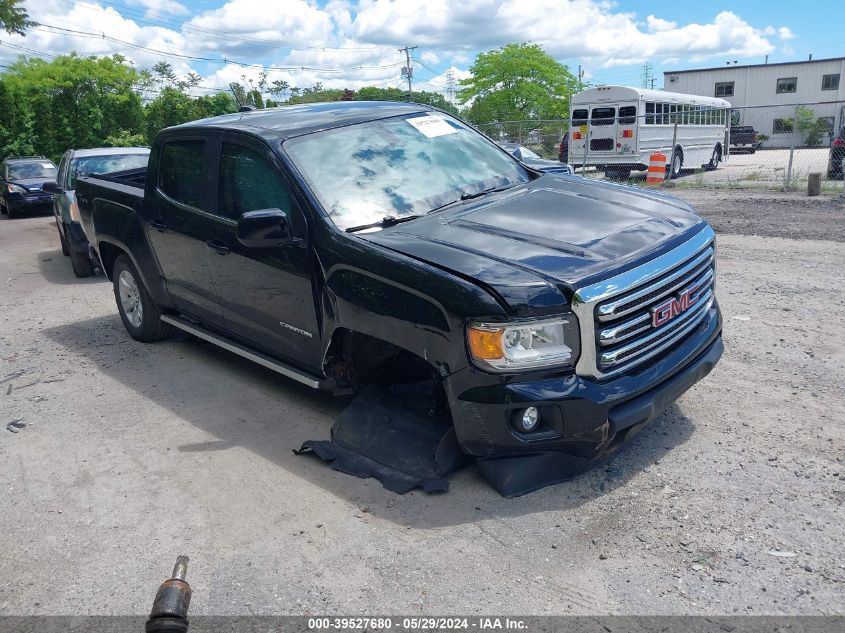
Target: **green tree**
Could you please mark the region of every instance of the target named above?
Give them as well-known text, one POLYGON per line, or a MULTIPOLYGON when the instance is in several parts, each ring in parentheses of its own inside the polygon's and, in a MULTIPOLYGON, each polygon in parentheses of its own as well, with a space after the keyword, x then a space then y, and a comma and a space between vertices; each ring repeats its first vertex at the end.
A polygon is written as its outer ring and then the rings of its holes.
MULTIPOLYGON (((361 101, 407 101, 407 91, 397 88, 363 87, 357 91, 355 99, 361 101)), ((443 95, 438 93, 425 91, 411 92, 411 102, 434 106, 454 114, 458 113, 457 108, 448 102, 443 95)))
POLYGON ((5 126, 19 134, 27 131, 36 152, 57 159, 66 149, 94 147, 101 145, 104 139, 123 130, 133 133, 141 132, 143 121, 143 110, 140 95, 134 90, 140 75, 119 54, 108 57, 82 57, 72 54, 60 56, 51 61, 33 58, 17 62, 2 76, 7 93, 16 105, 9 116, 4 108, 5 126))
POLYGON ((147 144, 146 134, 140 133, 133 133, 127 130, 119 130, 118 132, 108 136, 103 141, 101 146, 108 147, 130 147, 143 146, 147 144))
POLYGON ((461 81, 458 97, 461 104, 471 103, 465 114, 470 121, 477 124, 499 124, 503 133, 513 136, 518 126, 504 122, 535 120, 562 119, 568 116, 570 95, 577 91, 578 82, 567 67, 553 59, 538 44, 512 43, 498 49, 479 54, 470 69, 472 76, 461 81))
POLYGON ((20 7, 20 0, 0 0, 0 29, 10 34, 14 34, 25 35, 27 29, 38 24, 30 19, 24 8, 20 7))
POLYGON ((212 117, 235 112, 237 111, 238 107, 233 98, 229 93, 219 92, 215 94, 197 97, 194 102, 194 116, 198 119, 212 117))
POLYGON ((157 133, 165 128, 197 119, 194 100, 191 96, 174 87, 168 86, 163 88, 160 94, 146 105, 145 109, 146 121, 146 131, 147 139, 151 143, 157 133))
POLYGON ((799 136, 807 146, 813 147, 821 145, 822 137, 830 131, 828 124, 825 120, 816 116, 815 111, 808 107, 804 106, 797 106, 795 117, 789 120, 793 123, 793 129, 797 130, 799 136))

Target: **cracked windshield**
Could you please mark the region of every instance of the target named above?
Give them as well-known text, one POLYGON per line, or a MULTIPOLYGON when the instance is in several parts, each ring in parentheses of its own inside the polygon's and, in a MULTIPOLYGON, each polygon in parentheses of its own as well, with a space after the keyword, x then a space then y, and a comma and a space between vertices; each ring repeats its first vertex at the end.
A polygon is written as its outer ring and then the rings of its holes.
POLYGON ((321 203, 337 226, 343 230, 391 217, 399 218, 424 214, 439 206, 459 199, 464 194, 472 194, 489 188, 527 182, 530 178, 519 164, 481 135, 453 119, 442 115, 426 115, 369 122, 307 136, 287 142, 285 147, 303 172, 321 203), (326 156, 334 156, 339 158, 328 162, 326 156))

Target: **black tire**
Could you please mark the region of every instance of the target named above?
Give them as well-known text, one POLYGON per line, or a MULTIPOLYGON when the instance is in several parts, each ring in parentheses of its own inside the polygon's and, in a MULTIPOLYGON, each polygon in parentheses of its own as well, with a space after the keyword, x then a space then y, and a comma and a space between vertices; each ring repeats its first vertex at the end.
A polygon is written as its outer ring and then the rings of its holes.
POLYGON ((169 324, 161 321, 161 312, 146 289, 141 278, 132 262, 126 255, 121 255, 116 258, 112 272, 113 288, 118 310, 125 327, 132 337, 143 342, 153 342, 170 336, 174 328, 169 324), (136 306, 131 315, 127 313, 124 303, 131 304, 130 300, 124 301, 121 297, 121 285, 125 280, 129 285, 124 289, 136 301, 136 306), (134 296, 131 286, 134 282, 134 296), (136 310, 139 305, 141 310, 136 310))
POLYGON ((87 252, 81 252, 75 251, 70 253, 70 258, 73 271, 76 277, 81 278, 93 275, 93 265, 87 252))
POLYGON ((625 168, 612 168, 605 171, 607 178, 614 180, 628 180, 630 177, 631 169, 625 168))
POLYGON ((721 162, 722 156, 722 151, 720 145, 716 145, 714 148, 713 153, 709 162, 709 163, 704 166, 705 171, 714 171, 718 168, 718 164, 721 162))
POLYGON ((65 256, 69 256, 70 254, 69 248, 66 239, 59 226, 58 218, 56 221, 57 229, 59 235, 61 247, 62 254, 65 256))
POLYGON ((671 162, 667 167, 666 180, 675 179, 679 177, 683 168, 683 153, 680 147, 676 147, 674 152, 670 157, 671 162))

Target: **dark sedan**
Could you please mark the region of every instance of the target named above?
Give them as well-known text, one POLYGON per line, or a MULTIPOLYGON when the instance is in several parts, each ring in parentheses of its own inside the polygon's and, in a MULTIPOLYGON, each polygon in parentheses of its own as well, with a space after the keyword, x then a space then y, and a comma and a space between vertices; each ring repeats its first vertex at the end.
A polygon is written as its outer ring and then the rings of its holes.
POLYGON ((507 151, 527 166, 533 169, 547 173, 553 173, 572 174, 573 170, 570 165, 556 161, 548 160, 542 158, 534 152, 522 145, 514 143, 500 143, 501 147, 507 151))
POLYGON ((52 195, 43 191, 43 183, 56 180, 57 168, 53 162, 43 157, 21 157, 5 159, 0 165, 0 213, 6 213, 10 219, 16 212, 37 208, 45 208, 52 203, 52 195))

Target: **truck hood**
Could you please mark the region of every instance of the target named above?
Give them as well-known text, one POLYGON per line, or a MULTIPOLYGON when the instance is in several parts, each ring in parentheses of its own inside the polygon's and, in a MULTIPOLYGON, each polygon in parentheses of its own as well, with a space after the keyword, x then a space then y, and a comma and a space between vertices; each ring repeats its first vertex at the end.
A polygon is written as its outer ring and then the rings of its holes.
POLYGON ((374 233, 360 234, 363 238, 472 280, 490 291, 506 309, 518 315, 551 313, 568 304, 575 289, 624 270, 673 248, 703 228, 704 222, 687 203, 667 195, 637 188, 588 180, 580 177, 548 174, 528 183, 461 204, 416 220, 374 233))

